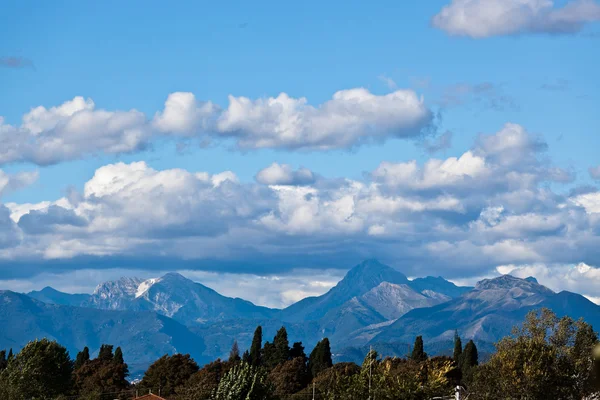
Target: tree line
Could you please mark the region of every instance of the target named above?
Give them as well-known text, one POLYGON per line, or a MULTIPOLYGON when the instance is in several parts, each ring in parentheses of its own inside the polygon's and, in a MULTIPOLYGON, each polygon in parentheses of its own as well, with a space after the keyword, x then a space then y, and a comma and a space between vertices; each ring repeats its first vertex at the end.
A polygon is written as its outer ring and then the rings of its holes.
POLYGON ((425 344, 421 336, 416 337, 411 353, 403 357, 382 357, 373 350, 369 351, 361 365, 347 362, 333 364, 329 340, 323 337, 307 356, 302 342, 289 343, 286 329, 282 326, 271 341, 263 342, 262 326, 256 328, 250 348, 242 354, 235 340, 227 360, 218 359, 200 368, 188 354, 165 355, 153 363, 146 371, 141 381, 134 385, 127 381, 129 372, 120 348, 102 344, 96 359, 91 359, 87 346, 72 361, 66 349, 58 343, 45 339, 30 342, 18 353, 0 351, 0 398, 8 400, 51 399, 109 400, 133 398, 136 392, 141 395, 151 392, 170 400, 275 400, 292 398, 303 399, 374 399, 417 400, 453 395, 457 386, 461 386, 471 399, 582 399, 600 395, 598 388, 599 363, 593 359, 593 349, 598 346, 598 335, 589 324, 566 317, 559 318, 548 309, 528 313, 523 324, 496 344, 496 350, 487 361, 480 363, 477 345, 471 340, 463 347, 460 335, 455 332, 452 356, 429 356, 424 352, 425 344))

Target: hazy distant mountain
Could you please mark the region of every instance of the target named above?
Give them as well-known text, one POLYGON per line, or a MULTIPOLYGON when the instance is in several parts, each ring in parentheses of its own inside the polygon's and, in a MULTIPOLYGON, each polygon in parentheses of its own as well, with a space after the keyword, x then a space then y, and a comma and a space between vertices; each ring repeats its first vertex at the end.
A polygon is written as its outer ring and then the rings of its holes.
POLYGON ((281 314, 281 319, 294 322, 320 319, 333 309, 340 306, 354 297, 360 296, 375 287, 384 282, 396 284, 408 284, 409 282, 406 276, 400 272, 375 260, 366 260, 351 269, 339 283, 325 294, 320 296, 306 298, 284 309, 281 314))
POLYGON ((474 288, 471 287, 465 287, 457 286, 453 283, 448 281, 441 277, 435 277, 430 276, 422 278, 416 278, 410 282, 410 287, 419 292, 429 291, 432 292, 439 293, 452 298, 458 297, 474 288))
POLYGON ((92 353, 97 352, 101 344, 107 343, 122 347, 127 362, 132 364, 132 370, 142 369, 158 358, 167 353, 189 353, 200 362, 209 361, 202 354, 205 348, 202 338, 193 333, 183 325, 169 318, 150 312, 112 311, 43 303, 28 296, 8 291, 0 291, 0 349, 9 348, 19 349, 31 340, 45 337, 56 340, 67 347, 72 358, 87 345, 92 353))
POLYGON ((90 296, 89 294, 70 294, 61 292, 54 289, 50 287, 46 287, 39 291, 34 291, 27 293, 28 296, 48 304, 68 305, 73 306, 80 306, 89 300, 90 296))
POLYGON ((417 278, 411 281, 402 273, 375 260, 367 260, 352 268, 338 284, 323 295, 304 299, 280 311, 258 306, 242 299, 226 297, 203 285, 192 281, 176 273, 170 273, 155 279, 124 278, 99 285, 92 295, 71 295, 49 288, 29 293, 29 297, 9 292, 0 292, 0 347, 20 347, 29 339, 46 336, 55 338, 74 350, 86 345, 95 350, 103 341, 127 348, 126 356, 136 363, 143 363, 156 358, 166 352, 193 352, 200 361, 226 356, 234 340, 238 341, 242 351, 249 347, 256 325, 263 326, 264 340, 270 340, 281 326, 287 326, 290 342, 302 341, 309 352, 316 342, 326 336, 330 338, 334 352, 338 352, 339 359, 361 359, 369 345, 375 345, 395 355, 404 355, 406 343, 413 343, 415 336, 423 335, 428 350, 434 354, 451 350, 455 329, 465 339, 474 338, 483 351, 491 350, 493 343, 509 333, 513 326, 520 324, 528 311, 547 306, 560 316, 582 317, 600 330, 600 307, 577 294, 566 292, 556 293, 541 285, 532 277, 525 279, 506 276, 481 281, 474 288, 460 287, 440 277, 417 278))
POLYGON ((586 321, 596 326, 597 330, 600 326, 600 308, 580 295, 566 292, 556 293, 538 283, 533 279, 521 279, 507 275, 492 279, 480 281, 473 290, 457 298, 430 308, 412 310, 392 324, 382 328, 380 333, 373 336, 372 341, 409 341, 417 335, 423 335, 425 339, 430 341, 447 340, 454 335, 456 329, 463 338, 472 338, 477 341, 494 342, 509 334, 513 326, 522 323, 524 317, 530 310, 543 307, 549 307, 560 316, 568 315, 574 318, 584 317, 586 321))

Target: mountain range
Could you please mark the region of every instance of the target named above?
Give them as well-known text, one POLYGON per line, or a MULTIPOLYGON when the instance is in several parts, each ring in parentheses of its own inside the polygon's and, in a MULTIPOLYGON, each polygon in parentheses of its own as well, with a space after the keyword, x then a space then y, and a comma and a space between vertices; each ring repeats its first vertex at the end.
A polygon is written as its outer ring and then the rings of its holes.
POLYGON ((511 331, 512 327, 522 322, 526 313, 534 308, 547 307, 559 314, 583 319, 600 329, 600 307, 578 294, 567 292, 556 293, 540 284, 533 278, 521 279, 507 275, 481 281, 474 287, 459 287, 441 277, 427 277, 410 280, 399 271, 374 260, 366 260, 351 269, 339 283, 323 295, 304 299, 283 309, 272 309, 255 305, 243 299, 226 297, 207 287, 173 272, 156 279, 125 278, 100 284, 92 294, 66 294, 49 287, 25 294, 0 290, 0 348, 20 348, 30 340, 41 337, 53 338, 66 345, 72 355, 87 345, 94 353, 102 343, 110 343, 123 348, 127 362, 141 371, 152 361, 166 353, 190 353, 200 364, 218 357, 226 357, 233 342, 237 340, 242 350, 249 348, 255 326, 262 325, 264 340, 270 340, 281 326, 285 326, 291 341, 302 341, 309 351, 321 337, 329 337, 337 360, 360 361, 370 345, 387 355, 404 355, 416 335, 423 335, 428 352, 441 353, 452 350, 452 339, 456 331, 465 339, 474 339, 484 350, 511 331))

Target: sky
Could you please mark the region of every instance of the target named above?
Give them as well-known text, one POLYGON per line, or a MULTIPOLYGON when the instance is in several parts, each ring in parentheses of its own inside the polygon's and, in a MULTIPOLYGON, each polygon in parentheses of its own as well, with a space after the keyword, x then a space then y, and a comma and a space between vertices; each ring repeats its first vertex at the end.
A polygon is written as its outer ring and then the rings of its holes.
POLYGON ((425 2, 258 2, 60 1, 44 3, 8 0, 0 14, 0 234, 0 288, 27 291, 49 285, 61 290, 91 292, 97 283, 122 276, 154 277, 168 271, 179 271, 226 294, 277 308, 330 289, 352 266, 367 258, 376 258, 411 276, 440 275, 464 285, 498 274, 533 275, 554 290, 571 290, 600 299, 600 79, 597 72, 600 56, 600 2, 593 0, 433 0, 425 2))

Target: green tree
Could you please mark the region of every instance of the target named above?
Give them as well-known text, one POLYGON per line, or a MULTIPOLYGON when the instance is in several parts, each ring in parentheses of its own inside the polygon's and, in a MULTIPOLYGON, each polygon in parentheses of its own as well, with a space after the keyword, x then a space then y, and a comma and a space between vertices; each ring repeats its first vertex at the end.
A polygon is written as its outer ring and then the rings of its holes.
POLYGON ((309 357, 308 364, 308 368, 310 373, 313 378, 317 376, 321 372, 326 369, 331 367, 333 365, 330 347, 330 344, 328 338, 324 338, 323 340, 319 341, 311 353, 309 357))
POLYGON ((207 399, 214 394, 221 380, 230 369, 235 365, 239 364, 239 361, 229 361, 225 362, 218 359, 206 365, 197 372, 193 374, 190 378, 184 385, 180 386, 176 389, 178 400, 190 400, 207 399))
POLYGON ((290 359, 290 351, 287 330, 282 326, 277 332, 274 338, 273 342, 274 348, 273 359, 273 363, 276 365, 284 363, 290 359))
POLYGON ((248 350, 247 350, 243 353, 242 357, 242 361, 246 363, 251 363, 250 354, 248 350))
POLYGON ((290 358, 292 359, 300 357, 306 362, 308 359, 305 353, 305 349, 301 342, 294 342, 291 349, 290 350, 290 358))
POLYGON ((252 366, 261 366, 262 337, 262 327, 258 326, 255 331, 251 345, 249 356, 250 358, 250 362, 252 366))
POLYGON ((112 361, 113 357, 113 345, 102 344, 99 350, 98 357, 96 357, 100 360, 105 361, 112 361))
POLYGON ((512 335, 503 339, 496 344, 496 351, 487 362, 476 369, 472 386, 474 392, 478 393, 477 398, 491 398, 502 392, 505 398, 518 399, 576 399, 587 398, 594 392, 593 381, 592 349, 597 341, 597 335, 589 325, 582 321, 575 322, 569 317, 558 318, 553 312, 546 308, 528 313, 522 326, 514 329, 512 335))
POLYGON ((231 362, 236 362, 241 360, 239 352, 239 348, 238 344, 236 340, 234 340, 233 344, 230 351, 229 358, 228 360, 231 362))
POLYGON ((307 367, 302 357, 297 357, 293 359, 279 364, 269 373, 269 379, 274 385, 275 394, 279 396, 287 396, 298 392, 308 384, 310 380, 310 376, 308 372, 307 367))
POLYGON ((463 349, 462 348, 462 344, 461 339, 457 332, 455 332, 454 340, 454 344, 453 359, 457 365, 460 365, 461 361, 461 357, 463 349))
POLYGON ((269 381, 264 369, 247 364, 242 362, 235 365, 221 380, 212 399, 217 400, 268 400, 273 399, 273 387, 269 381))
POLYGON ((89 348, 86 345, 82 351, 78 352, 74 365, 74 370, 81 368, 84 364, 90 360, 89 348))
POLYGON ((7 361, 10 362, 14 357, 13 353, 13 349, 11 348, 10 347, 7 357, 7 361))
POLYGON ((1 350, 0 353, 0 372, 4 370, 7 367, 8 363, 7 359, 6 358, 6 350, 1 350))
POLYGON ((427 360, 427 355, 424 351, 424 345, 423 341, 422 336, 417 336, 414 344, 411 356, 411 359, 415 361, 420 362, 427 360))
POLYGON ((188 355, 176 354, 172 356, 165 355, 152 364, 145 373, 139 387, 146 389, 150 389, 154 393, 161 393, 161 396, 169 396, 175 393, 175 389, 185 384, 190 377, 200 369, 195 361, 188 355))
POLYGON ((473 367, 478 365, 478 351, 476 346, 473 340, 469 340, 469 341, 465 347, 464 352, 462 355, 461 369, 467 370, 473 367))
POLYGON ((43 339, 29 342, 13 359, 2 374, 3 378, 2 386, 6 386, 6 400, 35 399, 53 399, 59 396, 68 394, 71 387, 71 376, 73 369, 73 364, 66 349, 54 341, 43 339))
POLYGON ((274 368, 277 364, 275 357, 275 345, 267 341, 264 345, 261 351, 261 365, 268 367, 270 369, 274 368))

